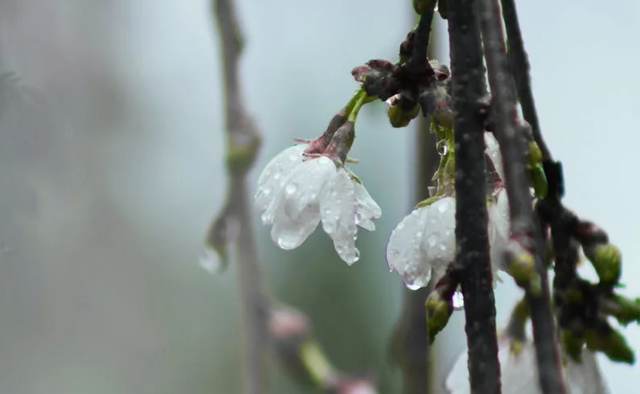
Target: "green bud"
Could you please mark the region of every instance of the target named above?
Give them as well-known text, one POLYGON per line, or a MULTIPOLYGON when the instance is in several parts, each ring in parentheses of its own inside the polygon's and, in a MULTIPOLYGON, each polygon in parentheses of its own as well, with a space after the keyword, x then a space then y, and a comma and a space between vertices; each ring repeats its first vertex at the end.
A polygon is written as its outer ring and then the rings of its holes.
POLYGON ((541 164, 542 160, 542 153, 539 147, 535 141, 531 141, 528 146, 528 167, 531 168, 535 167, 536 165, 541 164))
POLYGON ((630 299, 620 295, 613 294, 611 299, 608 301, 613 302, 611 306, 605 309, 605 313, 606 313, 612 316, 622 325, 627 325, 632 322, 640 322, 640 298, 630 299))
POLYGON ((616 283, 619 281, 621 274, 621 252, 615 245, 611 244, 598 245, 594 248, 585 248, 585 254, 592 264, 596 271, 598 276, 602 282, 609 283, 616 283))
POLYGON ((560 339, 565 351, 569 357, 573 360, 577 362, 581 362, 581 355, 583 347, 585 342, 584 338, 575 335, 567 330, 562 330, 560 339))
POLYGON ((541 164, 537 164, 532 168, 528 169, 529 174, 534 190, 536 198, 542 199, 546 197, 548 192, 548 186, 547 179, 541 164))
POLYGON ((246 173, 253 165, 256 159, 259 148, 261 144, 261 138, 257 135, 253 135, 250 140, 242 143, 233 141, 233 137, 230 137, 227 150, 226 163, 228 170, 233 173, 246 173))
POLYGON ((425 306, 427 314, 427 330, 430 343, 435 342, 435 337, 446 325, 453 311, 453 308, 450 301, 443 300, 438 292, 434 290, 428 297, 425 303, 425 306))
POLYGON ((390 106, 387 112, 391 125, 395 128, 399 128, 406 127, 413 119, 419 115, 420 111, 420 106, 416 105, 410 110, 406 110, 402 108, 398 105, 399 106, 390 106))
POLYGON ((530 291, 534 295, 539 295, 541 292, 540 276, 536 270, 534 256, 530 253, 523 249, 521 249, 516 253, 511 253, 511 258, 506 267, 507 271, 514 279, 518 285, 530 291))
POLYGON ((635 361, 633 350, 628 345, 623 335, 614 329, 613 329, 607 334, 601 334, 594 330, 587 330, 585 334, 586 343, 588 348, 595 351, 599 351, 607 355, 610 360, 616 362, 622 362, 632 365, 635 361))

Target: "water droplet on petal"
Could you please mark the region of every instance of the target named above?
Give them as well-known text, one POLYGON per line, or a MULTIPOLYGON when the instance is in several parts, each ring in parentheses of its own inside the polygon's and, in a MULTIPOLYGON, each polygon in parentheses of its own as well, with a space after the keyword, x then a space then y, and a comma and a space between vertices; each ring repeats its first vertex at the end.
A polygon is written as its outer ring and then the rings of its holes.
POLYGON ((441 213, 445 213, 448 209, 448 208, 447 204, 442 203, 438 205, 438 211, 441 213))
POLYGON ((429 246, 434 248, 437 243, 437 236, 436 234, 432 234, 428 237, 427 241, 429 246))
POLYGON ((294 194, 298 189, 298 186, 294 183, 289 183, 285 188, 285 192, 290 195, 294 194))
POLYGON ((406 282, 405 285, 407 288, 414 291, 424 287, 428 284, 429 278, 423 279, 425 278, 420 277, 410 282, 406 282))
POLYGON ((447 151, 447 145, 446 140, 440 140, 437 144, 436 148, 439 155, 443 156, 446 155, 447 151))
POLYGON ((278 236, 277 243, 278 245, 281 249, 288 250, 294 249, 297 245, 297 237, 293 237, 285 234, 278 236))

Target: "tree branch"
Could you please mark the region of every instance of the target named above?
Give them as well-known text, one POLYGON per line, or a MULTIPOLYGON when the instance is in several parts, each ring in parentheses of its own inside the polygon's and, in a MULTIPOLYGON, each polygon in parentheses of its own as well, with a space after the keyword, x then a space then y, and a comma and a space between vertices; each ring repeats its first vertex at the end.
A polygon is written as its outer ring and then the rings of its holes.
POLYGON ((224 209, 212 225, 207 238, 208 244, 214 249, 226 255, 226 245, 235 242, 239 277, 239 285, 242 296, 245 332, 245 363, 244 392, 248 394, 257 394, 265 392, 264 375, 264 355, 266 338, 267 298, 262 287, 257 250, 252 224, 252 214, 250 199, 246 183, 246 176, 255 161, 260 144, 259 131, 247 112, 241 96, 239 80, 239 61, 242 50, 242 38, 233 0, 213 0, 212 8, 218 27, 223 59, 227 153, 226 160, 229 179, 228 195, 224 209))
POLYGON ((456 267, 460 272, 459 276, 465 303, 466 326, 471 394, 497 394, 501 392, 500 369, 495 318, 495 302, 493 290, 493 280, 489 253, 486 179, 484 165, 484 123, 480 115, 480 102, 484 94, 483 65, 479 30, 475 11, 476 5, 474 0, 448 0, 448 14, 451 60, 452 102, 453 100, 456 176, 456 267))
POLYGON ((547 272, 543 257, 543 246, 541 236, 534 222, 527 174, 525 166, 525 138, 521 129, 517 127, 517 116, 515 90, 505 47, 504 35, 497 0, 481 0, 478 5, 480 6, 480 22, 490 85, 492 94, 492 105, 496 136, 499 142, 505 166, 506 186, 510 204, 512 238, 534 257, 536 270, 540 278, 541 291, 537 293, 527 289, 527 298, 530 306, 540 383, 543 393, 566 393, 561 368, 555 322, 552 313, 547 272))
POLYGON ((510 56, 511 68, 515 79, 516 89, 520 102, 524 119, 531 125, 534 138, 540 149, 544 161, 551 160, 552 156, 543 138, 540 127, 532 91, 530 76, 530 66, 527 54, 525 50, 517 13, 516 5, 514 0, 501 0, 502 12, 506 29, 508 42, 508 52, 510 56))

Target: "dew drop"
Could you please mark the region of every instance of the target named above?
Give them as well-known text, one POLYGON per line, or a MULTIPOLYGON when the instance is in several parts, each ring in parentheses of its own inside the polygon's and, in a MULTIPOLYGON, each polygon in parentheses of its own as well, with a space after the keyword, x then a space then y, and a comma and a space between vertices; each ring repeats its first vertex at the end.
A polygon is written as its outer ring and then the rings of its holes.
POLYGON ((448 209, 448 205, 443 203, 438 205, 438 211, 441 213, 445 213, 448 209))
POLYGON ((277 240, 277 243, 280 248, 285 250, 289 250, 294 249, 297 245, 297 237, 296 237, 284 234, 286 235, 280 235, 277 240))
POLYGON ((456 290, 454 294, 452 299, 453 303, 453 307, 455 310, 459 310, 464 308, 464 298, 462 293, 458 290, 456 290))
POLYGON ((289 183, 285 188, 285 192, 289 195, 295 194, 298 189, 297 184, 293 183, 289 183))
POLYGON ((428 238, 427 242, 430 247, 435 247, 435 246, 437 243, 437 235, 435 234, 431 234, 428 238))
POLYGON ((405 282, 405 286, 410 290, 416 291, 417 290, 424 287, 428 284, 430 277, 430 275, 429 275, 425 277, 421 276, 417 278, 412 281, 409 281, 405 282))
POLYGON ((436 148, 439 155, 443 156, 446 155, 446 154, 448 150, 447 145, 445 140, 440 140, 437 144, 436 148))

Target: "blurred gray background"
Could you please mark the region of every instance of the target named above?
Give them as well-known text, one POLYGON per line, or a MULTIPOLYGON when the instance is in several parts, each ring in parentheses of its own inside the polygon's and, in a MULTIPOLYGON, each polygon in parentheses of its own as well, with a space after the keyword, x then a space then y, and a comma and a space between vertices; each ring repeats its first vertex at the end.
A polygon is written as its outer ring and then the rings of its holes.
MULTIPOLYGON (((207 0, 179 1, 0 0, 0 72, 12 71, 44 93, 66 117, 50 129, 24 124, 1 136, 0 267, 0 394, 109 394, 240 393, 241 323, 234 267, 221 276, 212 276, 198 265, 205 230, 224 198, 222 91, 218 43, 207 0)), ((640 297, 640 243, 637 164, 640 135, 636 117, 640 111, 640 3, 634 0, 610 2, 538 0, 518 2, 543 132, 555 156, 564 162, 568 206, 601 224, 624 253, 624 293, 640 297)), ((388 272, 383 256, 387 235, 410 209, 414 129, 394 130, 386 122, 382 105, 366 106, 357 124, 358 138, 351 154, 362 161, 353 167, 384 211, 376 232, 359 234, 361 260, 350 269, 337 258, 327 237, 319 231, 298 250, 284 253, 271 243, 267 227, 257 227, 263 266, 270 288, 279 298, 307 312, 314 321, 317 336, 336 365, 343 370, 375 370, 379 376, 381 392, 397 392, 399 374, 389 361, 386 345, 401 304, 401 279, 388 272)), ((253 180, 269 159, 291 143, 290 137, 315 137, 356 88, 349 70, 371 58, 396 58, 397 48, 413 21, 409 1, 272 1, 239 0, 239 10, 248 45, 242 61, 243 86, 249 107, 264 132, 265 142, 253 180)), ((458 313, 437 343, 434 359, 437 389, 463 345, 463 317, 458 313)), ((613 394, 632 393, 638 368, 600 360, 613 394)), ((272 393, 307 393, 274 365, 270 368, 272 393)), ((498 289, 499 319, 502 323, 518 293, 508 278, 498 289)), ((632 347, 640 351, 640 329, 632 325, 624 331, 632 347)), ((448 64, 446 50, 440 58, 448 64)))

